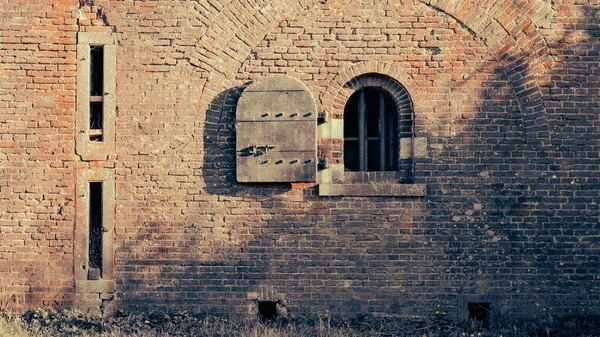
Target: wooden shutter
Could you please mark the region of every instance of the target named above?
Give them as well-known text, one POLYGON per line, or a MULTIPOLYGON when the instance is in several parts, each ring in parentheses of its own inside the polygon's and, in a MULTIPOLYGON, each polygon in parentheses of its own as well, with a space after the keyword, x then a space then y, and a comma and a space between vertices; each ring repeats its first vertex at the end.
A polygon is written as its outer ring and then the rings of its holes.
POLYGON ((294 78, 283 75, 267 77, 252 84, 244 90, 237 104, 236 125, 237 178, 238 182, 309 182, 316 181, 317 163, 316 135, 317 117, 316 106, 313 96, 306 86, 294 78))

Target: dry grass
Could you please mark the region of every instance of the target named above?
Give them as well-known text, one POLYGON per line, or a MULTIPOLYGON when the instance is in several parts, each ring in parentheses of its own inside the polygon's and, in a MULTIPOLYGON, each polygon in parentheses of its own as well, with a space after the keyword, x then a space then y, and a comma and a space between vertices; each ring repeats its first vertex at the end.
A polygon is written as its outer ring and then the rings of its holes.
POLYGON ((32 337, 45 336, 68 337, 72 336, 95 337, 106 337, 129 336, 133 337, 202 336, 273 337, 293 336, 306 337, 357 337, 361 336, 434 337, 600 337, 600 316, 554 318, 549 317, 510 322, 506 321, 492 330, 485 330, 476 324, 455 324, 443 319, 423 319, 379 318, 371 316, 363 316, 345 320, 328 317, 299 317, 290 321, 280 320, 274 324, 266 325, 257 319, 253 320, 184 312, 171 314, 158 313, 118 314, 114 317, 104 319, 71 311, 60 310, 56 311, 39 310, 18 316, 7 313, 0 313, 0 337, 32 337))
POLYGON ((0 315, 0 336, 7 336, 22 337, 35 336, 39 335, 39 331, 32 331, 26 323, 19 316, 14 316, 10 313, 4 313, 0 315))

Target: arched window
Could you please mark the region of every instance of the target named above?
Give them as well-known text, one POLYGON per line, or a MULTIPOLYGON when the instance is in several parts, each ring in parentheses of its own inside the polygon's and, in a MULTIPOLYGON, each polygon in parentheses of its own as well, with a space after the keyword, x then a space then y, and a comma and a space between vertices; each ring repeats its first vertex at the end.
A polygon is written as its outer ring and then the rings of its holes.
POLYGON ((393 171, 397 169, 397 161, 399 153, 397 151, 398 146, 396 108, 391 96, 380 88, 366 87, 358 90, 349 98, 344 111, 344 162, 346 171, 393 171))
MULTIPOLYGON (((319 179, 319 196, 356 196, 371 197, 382 196, 405 197, 422 197, 427 195, 427 184, 417 183, 425 173, 415 176, 415 158, 426 158, 428 146, 426 137, 416 137, 415 128, 415 114, 423 111, 422 106, 417 103, 416 110, 407 88, 397 78, 406 80, 412 92, 420 92, 411 77, 392 70, 396 77, 374 72, 364 73, 348 80, 340 87, 341 81, 332 81, 333 85, 327 102, 331 103, 330 120, 326 110, 321 125, 321 134, 332 138, 322 140, 323 167, 319 179)), ((360 71, 365 67, 361 65, 339 76, 343 78, 360 71)), ((394 70, 384 64, 381 69, 394 70)), ((380 66, 374 63, 370 69, 380 66)))
POLYGON ((413 111, 412 102, 408 93, 399 83, 388 77, 376 74, 367 74, 354 79, 346 86, 355 90, 346 103, 344 110, 344 168, 346 172, 397 171, 399 181, 405 183, 413 183, 413 177, 413 111))

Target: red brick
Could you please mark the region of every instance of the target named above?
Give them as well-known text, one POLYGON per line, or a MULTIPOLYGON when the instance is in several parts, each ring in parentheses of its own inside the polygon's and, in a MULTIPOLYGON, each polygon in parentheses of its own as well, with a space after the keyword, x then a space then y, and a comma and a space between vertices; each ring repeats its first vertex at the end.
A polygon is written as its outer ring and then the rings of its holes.
MULTIPOLYGON (((486 295, 499 301, 503 310, 523 314, 544 312, 560 314, 599 308, 600 302, 588 293, 595 291, 597 250, 594 230, 598 222, 598 128, 597 19, 584 10, 598 4, 590 0, 549 6, 546 1, 402 1, 389 6, 385 1, 323 2, 274 1, 254 6, 242 1, 177 2, 165 1, 129 2, 102 0, 81 8, 76 0, 18 1, 0 10, 5 24, 0 27, 0 192, 0 301, 19 311, 60 301, 61 305, 99 306, 98 295, 73 294, 73 240, 76 173, 84 169, 112 169, 116 180, 115 279, 119 285, 115 305, 124 309, 133 302, 149 308, 206 310, 225 307, 228 312, 246 313, 252 303, 244 300, 252 293, 274 292, 291 313, 330 310, 335 313, 424 314, 434 306, 456 318, 458 297, 486 295), (316 184, 242 185, 235 183, 235 102, 246 83, 273 73, 289 74, 306 84, 316 99, 318 110, 328 112, 331 119, 342 119, 344 106, 351 92, 343 91, 347 81, 366 72, 378 72, 398 80, 406 88, 415 107, 416 135, 428 139, 428 158, 415 159, 416 179, 428 185, 428 198, 318 197, 316 184), (84 162, 75 152, 76 32, 112 32, 117 42, 117 144, 107 160, 84 162), (181 306, 182 298, 206 298, 205 304, 181 306), (175 292, 162 292, 159 284, 170 284, 175 292), (195 289, 181 280, 194 279, 195 289)), ((320 156, 343 164, 343 144, 337 139, 319 139, 320 156)))

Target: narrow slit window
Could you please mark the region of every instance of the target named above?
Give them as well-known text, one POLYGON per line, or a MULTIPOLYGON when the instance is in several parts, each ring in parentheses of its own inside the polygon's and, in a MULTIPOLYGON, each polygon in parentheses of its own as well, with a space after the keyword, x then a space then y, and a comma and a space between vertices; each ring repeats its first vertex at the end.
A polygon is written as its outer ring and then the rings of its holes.
POLYGON ((88 263, 89 267, 88 274, 88 279, 100 279, 102 271, 102 254, 103 216, 102 193, 102 182, 89 182, 89 234, 88 263))
POLYGON ((90 103, 90 123, 89 127, 90 131, 90 141, 103 141, 103 122, 104 116, 103 112, 104 108, 104 48, 101 46, 91 46, 90 49, 90 103))

